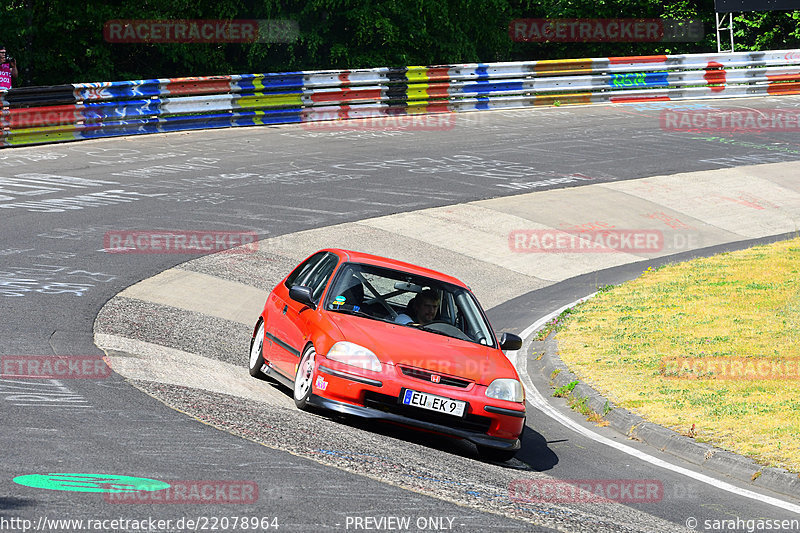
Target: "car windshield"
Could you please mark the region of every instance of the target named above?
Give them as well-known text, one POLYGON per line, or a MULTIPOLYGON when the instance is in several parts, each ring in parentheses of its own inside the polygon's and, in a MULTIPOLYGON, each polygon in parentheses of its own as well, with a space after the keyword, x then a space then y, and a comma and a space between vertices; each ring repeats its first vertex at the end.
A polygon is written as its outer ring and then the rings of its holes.
POLYGON ((356 315, 375 320, 389 322, 471 342, 494 347, 495 341, 489 325, 477 301, 470 291, 461 287, 426 277, 414 275, 401 271, 357 263, 347 263, 340 268, 325 299, 324 308, 329 311, 356 315))

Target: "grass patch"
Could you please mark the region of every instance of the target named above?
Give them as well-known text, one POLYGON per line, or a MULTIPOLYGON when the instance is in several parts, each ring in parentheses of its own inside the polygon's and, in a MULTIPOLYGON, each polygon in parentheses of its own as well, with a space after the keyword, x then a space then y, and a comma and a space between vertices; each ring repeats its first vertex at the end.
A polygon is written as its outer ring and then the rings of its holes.
POLYGON ((565 397, 570 408, 578 412, 584 416, 590 421, 602 426, 607 426, 610 424, 603 417, 611 410, 607 401, 605 405, 602 414, 594 412, 588 405, 588 398, 575 395, 574 388, 578 385, 579 381, 575 380, 563 386, 556 388, 553 393, 553 397, 565 397))
MULTIPOLYGON (((542 328, 538 330, 534 339, 536 341, 544 341, 550 334, 557 333, 562 327, 572 312, 574 308, 568 308, 545 324, 542 328)), ((615 286, 609 285, 605 285, 597 288, 597 293, 609 292, 615 286)))
POLYGON ((712 370, 670 377, 664 373, 664 361, 689 358, 693 361, 738 362, 769 361, 772 365, 800 356, 800 239, 796 239, 646 271, 640 278, 599 294, 575 308, 557 324, 559 347, 562 359, 578 377, 608 397, 615 405, 636 411, 646 419, 684 433, 694 425, 695 438, 751 457, 761 463, 800 472, 800 404, 797 379, 738 379, 712 370))
POLYGON ((569 384, 556 388, 553 393, 553 397, 566 397, 570 395, 578 383, 577 379, 576 381, 569 382, 569 384))
POLYGON ((548 322, 538 331, 534 341, 544 341, 551 333, 555 333, 561 329, 562 325, 571 312, 572 312, 573 307, 564 311, 548 322))

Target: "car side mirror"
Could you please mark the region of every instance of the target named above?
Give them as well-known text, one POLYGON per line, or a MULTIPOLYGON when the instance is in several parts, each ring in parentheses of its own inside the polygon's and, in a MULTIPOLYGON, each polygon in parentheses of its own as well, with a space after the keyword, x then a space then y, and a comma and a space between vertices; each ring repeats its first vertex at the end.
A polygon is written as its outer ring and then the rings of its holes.
POLYGON ((519 350, 522 346, 522 339, 518 336, 514 334, 505 332, 501 334, 500 341, 500 349, 504 351, 514 351, 519 350))
POLYGON ((291 299, 307 306, 314 310, 316 309, 316 305, 313 299, 311 288, 305 286, 295 285, 290 288, 289 292, 289 296, 291 299))

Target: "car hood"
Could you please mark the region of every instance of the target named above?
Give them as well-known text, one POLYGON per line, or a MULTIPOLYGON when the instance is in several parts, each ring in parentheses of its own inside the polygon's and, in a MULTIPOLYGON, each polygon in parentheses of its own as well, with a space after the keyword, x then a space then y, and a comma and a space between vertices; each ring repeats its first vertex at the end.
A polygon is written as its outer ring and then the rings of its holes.
POLYGON ((330 313, 330 318, 342 334, 344 340, 358 344, 372 350, 382 363, 400 364, 467 379, 486 385, 498 377, 504 377, 518 379, 515 369, 502 352, 498 349, 406 326, 336 313, 330 313))

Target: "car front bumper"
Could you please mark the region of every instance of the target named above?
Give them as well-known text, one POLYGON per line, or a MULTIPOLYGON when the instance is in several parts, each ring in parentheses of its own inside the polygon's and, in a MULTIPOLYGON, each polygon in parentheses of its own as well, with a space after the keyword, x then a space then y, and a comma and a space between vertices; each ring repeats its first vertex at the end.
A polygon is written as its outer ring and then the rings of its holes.
POLYGON ((347 403, 329 399, 312 393, 307 403, 314 406, 348 415, 391 422, 464 439, 478 445, 503 450, 518 450, 521 446, 520 439, 506 439, 485 434, 418 419, 374 408, 347 403))

